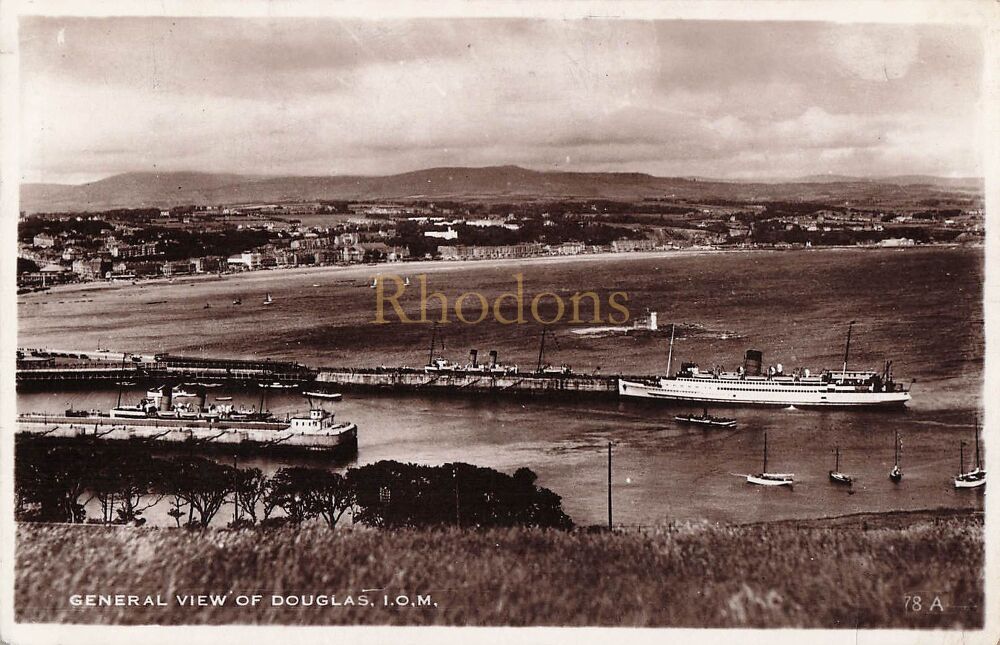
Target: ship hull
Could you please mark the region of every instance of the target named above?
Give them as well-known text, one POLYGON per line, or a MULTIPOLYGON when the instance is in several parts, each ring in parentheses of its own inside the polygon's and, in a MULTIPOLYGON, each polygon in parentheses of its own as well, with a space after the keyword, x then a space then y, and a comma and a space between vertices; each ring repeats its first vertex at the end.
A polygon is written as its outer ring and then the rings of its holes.
POLYGON ((700 404, 753 406, 826 408, 837 407, 861 408, 866 407, 900 407, 910 400, 909 392, 886 392, 840 391, 813 388, 807 389, 790 387, 784 388, 764 385, 754 388, 738 382, 730 384, 704 383, 672 383, 666 386, 625 380, 619 380, 619 395, 623 397, 700 404))

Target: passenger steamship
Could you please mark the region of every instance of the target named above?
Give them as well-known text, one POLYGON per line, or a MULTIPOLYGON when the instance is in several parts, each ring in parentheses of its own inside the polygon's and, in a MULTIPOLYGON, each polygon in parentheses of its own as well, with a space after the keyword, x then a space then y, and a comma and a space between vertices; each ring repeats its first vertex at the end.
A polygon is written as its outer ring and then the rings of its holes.
POLYGON ((673 345, 673 332, 668 357, 668 376, 651 382, 619 380, 619 395, 629 397, 708 404, 814 407, 876 407, 904 405, 911 398, 909 391, 894 381, 891 361, 886 362, 881 372, 847 370, 847 361, 850 345, 850 328, 843 369, 812 374, 808 369, 797 369, 787 374, 781 364, 770 367, 765 373, 762 369, 763 353, 757 350, 747 350, 742 366, 732 373, 720 370, 701 371, 696 363, 683 363, 680 370, 673 376, 669 376, 673 345))

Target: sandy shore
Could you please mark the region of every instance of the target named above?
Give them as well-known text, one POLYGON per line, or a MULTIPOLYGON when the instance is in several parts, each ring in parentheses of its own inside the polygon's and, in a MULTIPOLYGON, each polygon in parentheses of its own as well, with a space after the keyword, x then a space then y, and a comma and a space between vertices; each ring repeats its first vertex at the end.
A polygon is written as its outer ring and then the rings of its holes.
MULTIPOLYGON (((852 246, 834 246, 803 249, 774 249, 708 248, 619 253, 608 252, 574 255, 485 260, 442 260, 350 265, 309 266, 219 274, 199 274, 169 278, 142 279, 137 283, 144 286, 165 286, 181 283, 200 283, 228 281, 250 284, 276 281, 281 278, 312 276, 318 279, 326 277, 368 279, 378 274, 399 275, 411 275, 473 269, 497 269, 507 267, 514 269, 536 266, 603 262, 608 260, 631 261, 654 259, 671 259, 712 255, 787 253, 791 252, 828 253, 854 250, 889 251, 928 248, 949 248, 957 245, 932 245, 934 246, 889 248, 852 246)), ((63 295, 109 291, 132 286, 130 281, 113 282, 97 281, 53 286, 47 291, 19 295, 19 300, 50 296, 54 294, 63 295)))

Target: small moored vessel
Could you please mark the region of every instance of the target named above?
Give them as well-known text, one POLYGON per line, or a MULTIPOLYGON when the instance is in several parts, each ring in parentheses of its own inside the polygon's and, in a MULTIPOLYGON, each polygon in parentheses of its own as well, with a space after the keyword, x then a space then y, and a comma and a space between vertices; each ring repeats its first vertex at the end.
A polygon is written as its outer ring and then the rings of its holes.
POLYGON ((898 430, 895 433, 894 460, 894 464, 889 474, 889 478, 892 482, 897 483, 901 481, 903 474, 899 464, 899 460, 901 445, 898 430))
POLYGON ((265 298, 262 304, 265 306, 273 304, 273 299, 270 293, 267 293, 265 298))
POLYGON ((986 471, 982 468, 979 447, 979 440, 978 425, 977 423, 975 441, 976 448, 975 455, 975 467, 969 471, 965 471, 964 458, 964 442, 960 442, 960 474, 954 478, 954 484, 955 488, 977 488, 985 485, 986 481, 986 471))
POLYGON ((339 400, 342 398, 342 394, 338 393, 324 392, 307 391, 303 391, 302 395, 308 398, 316 398, 328 400, 339 400))
POLYGON ((792 486, 795 474, 789 473, 771 473, 767 471, 768 453, 767 434, 765 431, 764 436, 764 448, 763 471, 755 475, 751 474, 746 475, 746 481, 751 484, 767 486, 792 486))
POLYGON ((678 415, 674 417, 677 422, 682 423, 716 427, 722 427, 731 428, 736 426, 736 419, 709 415, 706 407, 701 415, 688 414, 684 415, 678 415))
POLYGON ((829 478, 833 483, 849 485, 852 485, 853 481, 852 477, 840 471, 840 459, 839 446, 835 447, 836 458, 834 470, 829 471, 829 478))

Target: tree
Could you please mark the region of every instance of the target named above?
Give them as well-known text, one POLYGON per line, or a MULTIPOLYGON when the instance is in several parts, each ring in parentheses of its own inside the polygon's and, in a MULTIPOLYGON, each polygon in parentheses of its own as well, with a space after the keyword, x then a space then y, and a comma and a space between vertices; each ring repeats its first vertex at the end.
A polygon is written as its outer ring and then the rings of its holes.
MULTIPOLYGON (((251 524, 256 524, 258 508, 268 493, 269 480, 259 468, 250 468, 248 469, 239 469, 234 473, 233 492, 239 510, 249 518, 251 524)), ((264 512, 263 519, 267 519, 274 507, 263 504, 264 512)))
POLYGON ((21 519, 27 521, 61 522, 78 523, 85 521, 86 510, 79 500, 86 489, 88 476, 93 461, 94 441, 84 439, 72 445, 63 445, 60 441, 46 437, 17 437, 15 472, 15 489, 21 493, 18 505, 22 511, 21 519))
POLYGON ((163 491, 184 501, 188 506, 188 525, 207 527, 221 508, 228 495, 233 489, 235 468, 200 457, 186 457, 170 460, 170 467, 164 475, 163 491), (195 512, 198 516, 196 522, 195 512))
POLYGON ((302 467, 289 467, 280 469, 271 480, 268 493, 268 500, 272 507, 280 507, 285 513, 289 521, 297 524, 317 514, 308 499, 311 488, 315 480, 315 476, 311 469, 302 467))
POLYGON ((329 528, 333 529, 346 511, 353 507, 354 501, 353 489, 344 477, 337 473, 325 470, 311 469, 311 481, 306 489, 306 500, 310 510, 316 513, 325 520, 329 528))

